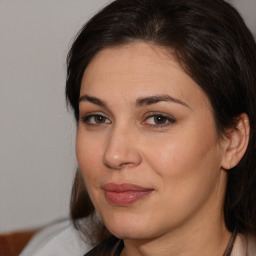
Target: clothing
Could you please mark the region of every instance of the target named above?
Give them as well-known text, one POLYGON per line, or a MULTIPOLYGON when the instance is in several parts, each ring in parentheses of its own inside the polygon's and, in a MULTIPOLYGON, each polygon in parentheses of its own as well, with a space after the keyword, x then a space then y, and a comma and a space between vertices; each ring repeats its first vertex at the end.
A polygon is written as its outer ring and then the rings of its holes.
POLYGON ((121 253, 124 246, 122 240, 119 240, 113 236, 108 239, 104 241, 100 244, 92 249, 92 250, 88 252, 83 256, 120 256, 121 253))
POLYGON ((254 237, 249 236, 240 234, 238 234, 234 244, 231 256, 256 256, 256 238, 254 237))
POLYGON ((20 255, 21 256, 81 256, 92 249, 92 247, 89 243, 85 243, 79 235, 73 226, 70 220, 66 220, 64 221, 56 222, 52 224, 47 226, 35 235, 24 249, 20 255))
MULTIPOLYGON (((120 254, 124 246, 122 240, 120 240, 114 237, 112 237, 107 240, 103 242, 99 245, 94 248, 90 251, 85 254, 84 256, 120 256, 120 254)), ((234 243, 230 256, 256 256, 256 239, 244 235, 238 234, 234 243)))
MULTIPOLYGON (((119 256, 123 248, 123 244, 122 240, 112 237, 93 248, 89 243, 84 242, 75 229, 74 229, 70 220, 66 220, 61 222, 55 223, 45 228, 36 235, 24 249, 20 256, 84 256, 105 256, 103 255, 112 256, 119 256), (105 254, 101 254, 102 251, 106 250, 105 254)), ((235 241, 231 255, 232 256, 256 256, 256 239, 252 237, 240 234, 238 234, 235 241)))

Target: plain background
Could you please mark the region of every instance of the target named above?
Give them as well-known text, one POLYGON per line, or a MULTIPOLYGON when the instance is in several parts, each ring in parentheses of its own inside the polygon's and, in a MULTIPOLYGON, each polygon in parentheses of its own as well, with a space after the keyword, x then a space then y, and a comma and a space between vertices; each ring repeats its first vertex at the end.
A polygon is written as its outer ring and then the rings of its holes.
MULTIPOLYGON (((65 83, 65 65, 66 55, 73 39, 79 29, 99 8, 104 6, 110 0, 50 0, 46 1, 34 0, 0 0, 0 232, 7 232, 20 229, 37 227, 58 219, 68 217, 69 211, 69 202, 71 186, 76 167, 75 150, 75 124, 71 114, 67 112, 64 93, 65 83)), ((232 3, 237 6, 246 19, 251 30, 256 31, 256 0, 233 0, 232 3)))

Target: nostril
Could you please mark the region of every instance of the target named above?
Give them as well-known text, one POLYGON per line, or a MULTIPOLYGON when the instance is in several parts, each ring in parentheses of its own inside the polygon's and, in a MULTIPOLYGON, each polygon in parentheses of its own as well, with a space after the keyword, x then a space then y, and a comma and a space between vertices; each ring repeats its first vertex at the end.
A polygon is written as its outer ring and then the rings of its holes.
POLYGON ((110 152, 106 152, 103 158, 103 162, 107 168, 114 169, 119 170, 125 168, 132 168, 139 165, 141 162, 142 158, 138 151, 130 150, 122 154, 120 151, 119 154, 110 154, 110 152))

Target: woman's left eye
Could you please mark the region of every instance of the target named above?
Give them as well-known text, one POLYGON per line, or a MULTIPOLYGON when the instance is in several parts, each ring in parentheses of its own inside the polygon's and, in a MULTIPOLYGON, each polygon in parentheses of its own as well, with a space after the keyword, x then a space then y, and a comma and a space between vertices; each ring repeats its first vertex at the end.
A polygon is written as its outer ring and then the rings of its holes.
POLYGON ((153 126, 162 127, 167 126, 176 122, 176 120, 168 116, 167 116, 160 114, 154 114, 149 116, 148 116, 144 122, 143 122, 144 124, 153 126))

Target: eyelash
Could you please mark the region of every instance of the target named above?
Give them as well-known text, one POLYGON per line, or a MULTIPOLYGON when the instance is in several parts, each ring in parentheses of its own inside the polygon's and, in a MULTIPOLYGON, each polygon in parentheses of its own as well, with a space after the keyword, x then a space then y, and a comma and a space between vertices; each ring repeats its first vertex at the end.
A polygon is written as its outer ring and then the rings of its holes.
MULTIPOLYGON (((170 125, 175 123, 176 121, 175 119, 167 115, 160 113, 151 113, 150 115, 146 117, 146 119, 141 123, 143 124, 152 127, 159 128, 166 127, 170 125), (158 124, 156 122, 156 118, 161 118, 163 122, 164 123, 158 124), (156 124, 148 124, 146 123, 149 119, 153 119, 155 123, 156 124)), ((80 119, 85 125, 95 127, 102 125, 107 125, 112 123, 108 118, 101 114, 90 114, 80 118, 80 119), (97 118, 101 118, 102 120, 102 122, 97 122, 95 119, 97 118), (91 118, 92 120, 93 118, 93 124, 92 122, 91 118)))
POLYGON ((152 113, 148 116, 147 117, 144 122, 142 123, 147 125, 150 126, 160 128, 169 126, 170 125, 175 123, 177 121, 174 118, 169 116, 162 113, 156 112, 158 113, 152 113), (162 118, 164 122, 165 123, 160 124, 156 124, 156 118, 162 118), (146 124, 146 121, 152 118, 154 120, 155 124, 146 124))
POLYGON ((101 114, 91 114, 87 115, 83 117, 80 118, 82 122, 88 126, 95 126, 107 124, 111 123, 111 122, 108 118, 101 114), (104 122, 98 122, 98 124, 95 120, 95 118, 102 118, 105 122, 106 120, 110 121, 106 123, 104 122), (94 118, 94 123, 91 123, 90 120, 91 119, 94 118))

